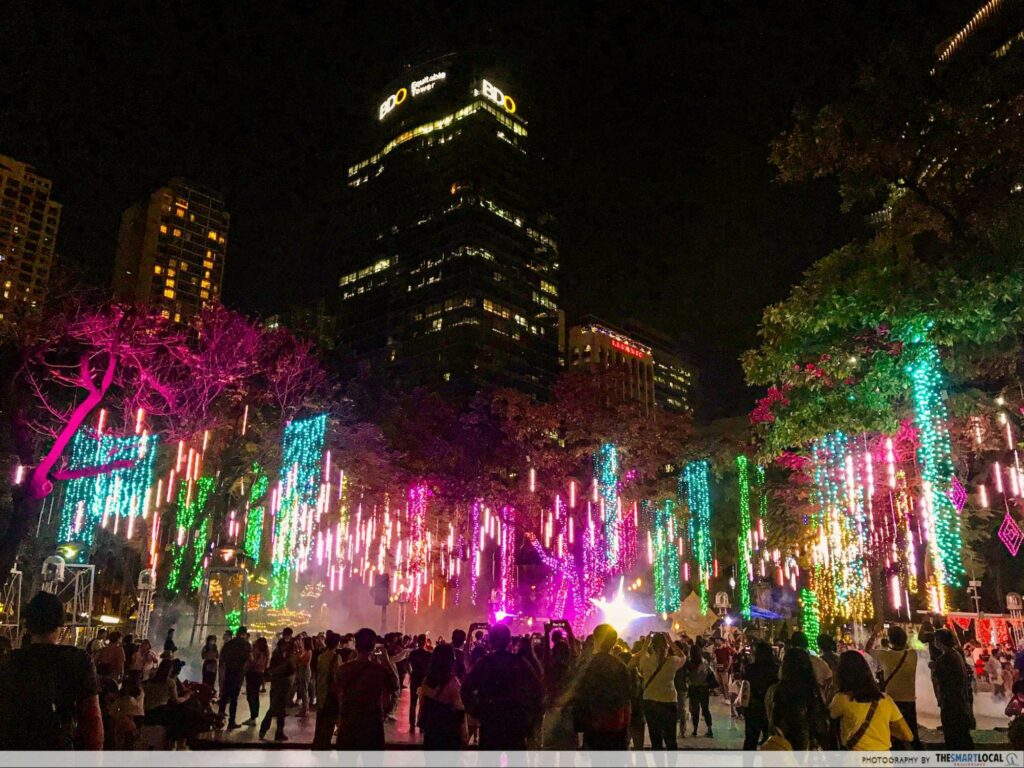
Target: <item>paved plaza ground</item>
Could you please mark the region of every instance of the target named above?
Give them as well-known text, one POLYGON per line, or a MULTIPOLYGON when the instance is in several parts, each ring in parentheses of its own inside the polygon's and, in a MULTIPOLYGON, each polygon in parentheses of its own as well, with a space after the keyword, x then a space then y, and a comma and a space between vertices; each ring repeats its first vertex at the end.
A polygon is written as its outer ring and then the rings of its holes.
MULTIPOLYGON (((307 718, 295 717, 296 708, 290 708, 285 727, 289 742, 259 741, 257 727, 245 727, 232 731, 217 731, 203 738, 197 748, 262 749, 310 749, 315 725, 315 713, 311 712, 307 718)), ((712 696, 711 703, 714 739, 703 736, 706 729, 702 721, 696 738, 690 736, 689 725, 686 731, 686 737, 679 740, 679 748, 683 750, 740 750, 744 736, 744 721, 740 718, 730 718, 729 708, 721 696, 712 696)), ((407 688, 401 691, 395 721, 387 721, 385 735, 389 749, 417 749, 421 742, 420 733, 411 733, 408 722, 409 692, 407 688)), ((1000 719, 982 716, 977 719, 980 730, 974 732, 976 744, 980 749, 1007 748, 1005 718, 1000 719), (1003 731, 995 731, 995 727, 1004 727, 1003 731)), ((937 713, 922 710, 921 719, 922 728, 921 737, 927 749, 942 749, 942 737, 939 731, 937 713)), ((239 706, 239 720, 248 717, 248 706, 240 699, 239 706)), ((263 694, 261 701, 261 717, 268 704, 267 694, 263 694)))

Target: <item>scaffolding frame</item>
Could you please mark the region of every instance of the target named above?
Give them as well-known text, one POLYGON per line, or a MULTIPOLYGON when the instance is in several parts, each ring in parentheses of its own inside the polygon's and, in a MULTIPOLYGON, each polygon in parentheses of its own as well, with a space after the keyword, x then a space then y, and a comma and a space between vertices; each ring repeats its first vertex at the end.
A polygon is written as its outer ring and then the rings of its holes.
POLYGON ((233 576, 241 575, 242 579, 241 594, 240 625, 245 626, 248 621, 248 573, 245 569, 238 566, 213 566, 205 569, 192 629, 189 645, 194 645, 197 634, 202 638, 206 636, 211 628, 228 628, 227 623, 210 624, 209 618, 211 603, 211 582, 216 578, 223 582, 233 576))
POLYGON ((23 577, 22 572, 16 566, 11 569, 9 577, 4 584, 0 599, 2 603, 0 607, 0 633, 10 638, 13 644, 18 638, 20 631, 23 577))

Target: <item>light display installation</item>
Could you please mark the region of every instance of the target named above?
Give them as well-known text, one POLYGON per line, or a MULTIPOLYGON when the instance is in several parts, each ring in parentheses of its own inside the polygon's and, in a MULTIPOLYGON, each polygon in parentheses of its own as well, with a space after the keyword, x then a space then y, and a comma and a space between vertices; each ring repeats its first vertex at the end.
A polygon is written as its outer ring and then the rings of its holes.
POLYGON ((680 479, 685 485, 685 492, 690 514, 689 523, 690 540, 697 562, 701 613, 707 613, 709 609, 709 590, 712 573, 712 547, 710 527, 711 509, 709 486, 710 463, 706 460, 691 461, 685 466, 680 479))
POLYGON ((123 437, 97 433, 94 429, 82 428, 75 435, 72 442, 69 470, 74 471, 123 463, 129 465, 110 469, 90 477, 78 477, 67 482, 65 486, 58 537, 61 542, 79 542, 90 546, 94 540, 95 528, 113 518, 116 526, 122 518, 147 517, 153 476, 153 466, 158 440, 155 435, 142 434, 123 437))
POLYGON ((271 572, 271 606, 279 610, 286 608, 294 562, 307 560, 309 556, 320 486, 327 418, 326 413, 300 420, 293 420, 286 425, 282 445, 282 476, 280 500, 275 526, 271 572))

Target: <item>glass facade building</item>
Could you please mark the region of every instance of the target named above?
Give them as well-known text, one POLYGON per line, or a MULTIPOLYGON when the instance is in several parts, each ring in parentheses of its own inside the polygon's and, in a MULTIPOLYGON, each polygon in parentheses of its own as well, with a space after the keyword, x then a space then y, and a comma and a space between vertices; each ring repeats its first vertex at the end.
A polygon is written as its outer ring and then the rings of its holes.
POLYGON ((454 55, 411 68, 384 91, 372 114, 380 129, 374 154, 350 167, 347 181, 357 224, 351 240, 352 257, 337 287, 337 349, 352 362, 367 362, 401 386, 452 386, 471 391, 484 386, 508 386, 543 394, 558 370, 562 324, 558 301, 558 250, 535 203, 536 175, 527 148, 528 131, 514 87, 501 74, 471 68, 454 55))

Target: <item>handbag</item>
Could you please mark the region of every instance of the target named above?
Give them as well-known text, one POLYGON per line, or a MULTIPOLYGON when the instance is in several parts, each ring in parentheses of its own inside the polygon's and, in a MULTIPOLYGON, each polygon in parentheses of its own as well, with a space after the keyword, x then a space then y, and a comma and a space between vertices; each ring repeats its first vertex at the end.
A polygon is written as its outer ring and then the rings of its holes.
POLYGON ((785 737, 781 729, 775 728, 773 734, 759 747, 759 751, 793 751, 792 745, 785 737))

